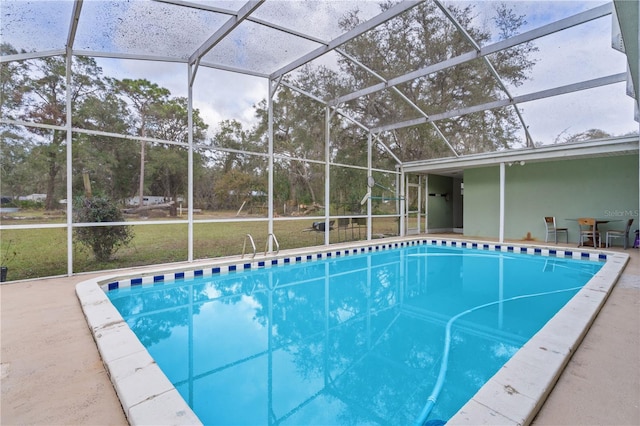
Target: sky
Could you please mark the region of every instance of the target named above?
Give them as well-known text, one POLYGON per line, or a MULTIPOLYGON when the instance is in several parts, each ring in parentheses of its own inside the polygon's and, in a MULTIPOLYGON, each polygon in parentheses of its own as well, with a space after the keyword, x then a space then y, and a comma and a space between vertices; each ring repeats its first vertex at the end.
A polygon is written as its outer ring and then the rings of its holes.
MULTIPOLYGON (((209 126, 210 134, 222 120, 234 119, 248 127, 255 124, 255 111, 253 107, 263 99, 267 99, 268 87, 268 80, 261 78, 203 67, 199 67, 193 89, 194 102, 193 106, 199 110, 201 116, 209 126)), ((134 79, 145 78, 170 90, 172 96, 187 97, 188 68, 186 64, 163 64, 159 66, 157 62, 108 59, 98 59, 98 63, 108 75, 121 79, 126 78, 134 79)))
MULTIPOLYGON (((132 51, 140 54, 169 55, 179 54, 186 57, 205 41, 226 18, 153 2, 155 16, 144 25, 138 25, 151 13, 149 3, 141 1, 108 3, 94 0, 87 0, 83 7, 74 49, 132 51), (136 31, 140 26, 145 30, 141 37, 136 31)), ((582 26, 536 40, 536 64, 528 82, 520 87, 508 87, 512 95, 524 94, 572 83, 579 79, 590 79, 626 71, 625 55, 611 48, 611 17, 605 17, 582 26)), ((520 108, 535 142, 551 143, 560 134, 572 134, 596 127, 618 135, 638 130, 638 123, 633 120, 633 100, 625 95, 626 85, 622 83, 579 94, 567 95, 521 104, 520 108)), ((222 119, 236 119, 248 127, 255 123, 254 106, 268 96, 268 79, 199 67, 194 86, 194 104, 213 131, 222 119)), ((1 39, 20 47, 45 51, 64 46, 73 3, 69 0, 38 2, 3 0, 0 10, 2 14, 1 39)), ((207 57, 225 60, 227 53, 229 65, 244 64, 256 67, 261 63, 271 65, 264 70, 270 72, 309 50, 310 42, 297 42, 293 38, 252 23, 233 33, 207 57), (255 47, 249 46, 247 40, 258 43, 255 47)), ((276 2, 268 0, 255 15, 299 31, 313 29, 313 33, 326 40, 337 36, 336 19, 354 2, 321 0, 303 3, 295 0, 276 2)), ((106 74, 119 78, 145 78, 169 89, 174 96, 187 96, 187 65, 183 63, 161 63, 153 61, 98 59, 106 74)), ((517 15, 526 14, 527 24, 524 31, 605 3, 601 1, 534 1, 507 1, 517 15)), ((473 2, 477 11, 477 22, 482 25, 492 25, 491 13, 498 3, 493 1, 473 2)), ((371 16, 378 9, 373 1, 361 3, 361 16, 371 16)), ((203 4, 227 7, 245 3, 210 1, 203 4)), ((470 2, 459 0, 444 3, 462 5, 470 2)))

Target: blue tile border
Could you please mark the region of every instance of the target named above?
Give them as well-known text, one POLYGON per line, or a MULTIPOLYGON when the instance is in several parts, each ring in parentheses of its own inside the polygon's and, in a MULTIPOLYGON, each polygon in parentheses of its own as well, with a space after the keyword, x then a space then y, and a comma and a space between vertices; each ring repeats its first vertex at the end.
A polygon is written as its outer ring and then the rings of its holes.
POLYGON ((321 260, 336 260, 341 257, 385 250, 390 250, 405 247, 425 245, 450 247, 481 250, 485 250, 550 257, 567 258, 605 262, 609 256, 605 253, 590 251, 574 251, 573 249, 549 248, 513 245, 505 245, 498 243, 485 243, 451 240, 421 238, 398 242, 372 244, 367 246, 351 248, 343 248, 332 250, 324 250, 316 253, 249 262, 243 261, 226 265, 212 266, 208 268, 173 272, 106 282, 100 285, 104 292, 118 289, 136 286, 151 285, 162 282, 229 273, 239 271, 247 271, 287 264, 296 264, 321 260))

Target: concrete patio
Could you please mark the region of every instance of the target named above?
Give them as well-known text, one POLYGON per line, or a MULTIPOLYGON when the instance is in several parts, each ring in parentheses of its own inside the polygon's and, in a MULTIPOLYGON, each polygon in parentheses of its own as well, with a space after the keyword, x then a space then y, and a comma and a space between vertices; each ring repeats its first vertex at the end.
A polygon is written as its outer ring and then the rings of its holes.
MULTIPOLYGON (((4 284, 0 287, 1 321, 1 425, 126 425, 127 421, 98 353, 75 294, 75 284, 91 277, 100 276, 103 272, 70 277, 61 277, 4 284)), ((628 249, 631 258, 624 272, 579 348, 574 355, 533 423, 539 425, 640 425, 640 254, 638 250, 628 249)))

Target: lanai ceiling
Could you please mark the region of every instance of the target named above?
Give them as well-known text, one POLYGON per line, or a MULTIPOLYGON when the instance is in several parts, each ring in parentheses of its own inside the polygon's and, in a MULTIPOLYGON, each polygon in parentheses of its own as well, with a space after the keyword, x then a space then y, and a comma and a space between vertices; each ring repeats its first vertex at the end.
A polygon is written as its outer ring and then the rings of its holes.
MULTIPOLYGON (((142 60, 160 64, 187 64, 196 93, 203 77, 199 70, 212 69, 287 84, 285 77, 292 81, 304 65, 321 66, 339 73, 338 62, 346 61, 369 76, 366 83, 345 93, 307 94, 355 120, 374 133, 387 132, 423 125, 438 127, 439 123, 463 115, 504 108, 514 109, 518 119, 519 141, 514 148, 554 143, 560 133, 577 133, 596 128, 617 136, 637 131, 637 101, 630 96, 638 97, 638 3, 631 1, 610 2, 604 1, 564 1, 506 2, 518 14, 526 15, 526 23, 510 38, 500 39, 492 19, 497 2, 427 1, 466 40, 467 50, 452 52, 440 60, 390 72, 391 67, 382 70, 352 49, 352 44, 366 33, 385 23, 401 22, 403 15, 424 2, 406 1, 390 3, 385 7, 374 1, 184 1, 176 0, 88 1, 41 1, 3 0, 0 7, 2 18, 2 42, 11 44, 20 53, 1 56, 0 62, 29 59, 66 53, 119 60, 142 60), (412 101, 409 93, 415 82, 434 74, 452 72, 473 61, 482 61, 487 78, 495 79, 501 87, 500 95, 480 102, 462 102, 453 109, 442 109, 437 105, 419 105, 412 101), (518 86, 503 82, 494 65, 500 53, 526 42, 536 45, 535 64, 528 79, 518 86), (352 114, 350 107, 352 101, 386 92, 404 116, 388 121, 379 117, 352 114), (474 40, 464 23, 457 22, 452 9, 473 6, 473 24, 492 31, 493 36, 483 41, 474 40), (356 10, 359 23, 347 30, 339 24, 343 18, 356 10)), ((377 46, 389 50, 389 57, 401 55, 393 46, 377 46)), ((454 156, 458 155, 448 135, 442 135, 454 156)), ((187 84, 186 72, 177 78, 187 84)))

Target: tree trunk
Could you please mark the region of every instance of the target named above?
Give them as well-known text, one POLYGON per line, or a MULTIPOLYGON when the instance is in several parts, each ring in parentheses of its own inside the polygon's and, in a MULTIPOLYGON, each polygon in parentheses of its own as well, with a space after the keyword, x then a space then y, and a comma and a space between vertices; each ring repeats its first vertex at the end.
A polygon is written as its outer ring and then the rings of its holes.
MULTIPOLYGON (((145 169, 145 153, 146 141, 141 140, 141 152, 140 167, 139 190, 139 207, 142 207, 144 203, 144 191, 145 169)), ((145 127, 146 121, 143 114, 141 122, 141 136, 144 137, 146 136, 146 131, 145 127)))
POLYGON ((316 199, 315 192, 314 192, 312 183, 310 179, 305 178, 305 180, 304 180, 308 188, 312 199, 312 203, 313 205, 317 204, 316 199))
POLYGON ((46 210, 52 210, 56 207, 56 203, 54 198, 55 194, 55 181, 59 168, 56 162, 56 156, 57 156, 55 152, 51 152, 48 154, 49 158, 48 162, 49 166, 47 180, 46 193, 46 197, 45 206, 46 210))
POLYGON ((48 168, 47 176, 46 191, 45 210, 54 210, 57 206, 55 199, 55 190, 56 178, 60 168, 58 161, 58 150, 63 141, 62 136, 62 132, 55 130, 52 138, 51 145, 48 147, 46 152, 48 168))
POLYGON ((141 154, 140 167, 139 190, 139 207, 143 207, 144 182, 145 164, 145 146, 146 142, 141 140, 141 154))

